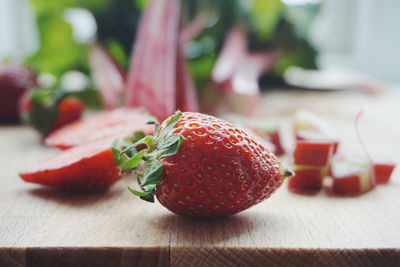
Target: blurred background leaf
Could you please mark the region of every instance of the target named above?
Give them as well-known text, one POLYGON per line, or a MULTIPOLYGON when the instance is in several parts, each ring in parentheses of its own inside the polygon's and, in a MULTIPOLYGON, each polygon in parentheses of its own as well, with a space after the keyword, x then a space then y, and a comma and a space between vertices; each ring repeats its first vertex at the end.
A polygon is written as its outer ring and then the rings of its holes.
POLYGON ((280 0, 253 0, 249 8, 251 13, 251 21, 254 26, 255 30, 261 39, 266 40, 270 40, 273 36, 276 30, 276 27, 281 17, 282 11, 284 10, 284 6, 280 0))

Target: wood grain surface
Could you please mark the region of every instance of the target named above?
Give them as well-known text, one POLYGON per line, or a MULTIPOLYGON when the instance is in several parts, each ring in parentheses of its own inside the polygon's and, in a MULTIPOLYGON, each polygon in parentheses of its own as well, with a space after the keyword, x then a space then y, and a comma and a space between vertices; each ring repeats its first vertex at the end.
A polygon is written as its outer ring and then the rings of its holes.
MULTIPOLYGON (((211 220, 197 220, 174 215, 158 204, 150 204, 132 196, 125 188, 134 182, 134 178, 129 176, 119 181, 107 191, 88 194, 62 192, 24 182, 17 176, 19 171, 59 152, 42 146, 38 135, 28 127, 2 126, 0 130, 0 236, 0 266, 323 266, 400 266, 400 168, 396 169, 391 182, 359 197, 331 197, 322 192, 313 198, 289 193, 285 184, 268 200, 242 213, 226 218, 211 220)), ((359 94, 354 92, 326 93, 291 91, 291 92, 270 92, 263 98, 259 113, 281 121, 287 146, 290 147, 290 118, 294 111, 300 108, 312 110, 324 117, 337 129, 343 141, 342 150, 360 150, 356 140, 353 123, 355 115, 361 108, 365 111, 361 121, 361 131, 370 150, 388 154, 400 163, 400 94, 395 92, 377 96, 359 94)))

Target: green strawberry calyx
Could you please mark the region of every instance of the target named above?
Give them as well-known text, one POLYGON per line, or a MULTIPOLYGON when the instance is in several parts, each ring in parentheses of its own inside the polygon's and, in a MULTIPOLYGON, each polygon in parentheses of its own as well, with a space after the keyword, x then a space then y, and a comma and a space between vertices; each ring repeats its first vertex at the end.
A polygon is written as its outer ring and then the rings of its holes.
POLYGON ((67 92, 63 90, 33 90, 30 96, 30 101, 32 105, 32 110, 27 110, 23 116, 24 121, 33 126, 41 133, 46 136, 51 131, 53 126, 59 115, 57 107, 58 103, 67 96, 67 92))
POLYGON ((164 127, 160 129, 160 124, 155 121, 150 121, 146 123, 154 125, 154 136, 146 135, 142 132, 137 132, 131 137, 115 141, 113 147, 114 156, 117 164, 121 169, 121 173, 133 172, 136 176, 141 191, 128 187, 129 191, 142 199, 150 202, 154 202, 154 198, 156 187, 160 182, 163 171, 163 166, 160 161, 163 158, 176 154, 179 150, 183 140, 182 136, 178 134, 169 134, 182 116, 182 112, 178 111, 169 118, 164 127))

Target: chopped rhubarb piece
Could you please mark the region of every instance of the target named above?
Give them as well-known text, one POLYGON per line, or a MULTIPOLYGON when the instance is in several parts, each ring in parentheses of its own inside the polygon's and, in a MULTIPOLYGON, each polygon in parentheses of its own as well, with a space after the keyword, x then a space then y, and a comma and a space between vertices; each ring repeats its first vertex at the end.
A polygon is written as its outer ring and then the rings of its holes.
POLYGON ((396 165, 395 163, 389 162, 383 163, 385 162, 378 162, 380 163, 375 163, 373 164, 373 168, 376 180, 378 184, 383 184, 388 183, 392 173, 396 165))
POLYGON ((371 164, 367 159, 362 158, 355 155, 336 155, 332 161, 331 168, 332 184, 330 190, 333 194, 340 195, 357 195, 365 193, 373 189, 376 185, 376 181, 373 172, 371 164))
POLYGON ((333 153, 333 143, 329 142, 319 142, 301 141, 297 141, 295 149, 293 156, 294 160, 294 164, 299 165, 308 165, 317 167, 321 167, 328 166, 333 153))
POLYGON ((150 125, 146 125, 146 121, 155 119, 142 110, 121 108, 111 111, 105 111, 67 125, 52 133, 45 139, 45 144, 48 146, 64 149, 88 143, 107 137, 113 136, 115 139, 119 137, 129 136, 136 131, 142 131, 148 134, 152 134, 152 128, 150 125))
POLYGON ((104 189, 111 185, 121 177, 119 169, 115 162, 112 147, 113 138, 107 138, 101 140, 64 151, 55 157, 40 164, 33 168, 19 174, 24 181, 54 187, 61 189, 86 191, 104 189))
POLYGON ((321 133, 305 130, 299 130, 295 133, 296 137, 296 140, 299 141, 316 141, 329 142, 333 144, 333 154, 336 154, 339 146, 339 141, 335 139, 328 138, 321 133))
POLYGON ((338 178, 333 178, 333 182, 331 190, 330 190, 332 194, 339 195, 358 195, 362 193, 363 193, 360 183, 360 177, 357 175, 351 175, 347 176, 338 178))
POLYGON ((227 81, 222 84, 225 94, 224 102, 221 105, 221 112, 225 112, 225 110, 249 116, 255 116, 257 112, 257 108, 260 97, 260 92, 259 81, 260 76, 272 67, 278 57, 278 54, 274 52, 252 52, 250 53, 245 53, 239 63, 236 67, 231 77, 227 81))
POLYGON ((122 68, 111 56, 106 49, 106 48, 100 45, 94 45, 90 47, 89 59, 91 67, 93 79, 96 86, 99 90, 102 97, 103 102, 104 106, 108 109, 113 109, 119 107, 122 103, 122 97, 124 92, 125 80, 125 73, 122 68))
POLYGON ((234 27, 228 34, 224 42, 221 52, 213 69, 212 74, 212 79, 215 83, 220 84, 228 81, 233 76, 237 66, 239 65, 247 51, 248 42, 245 31, 240 27, 234 27))
POLYGON ((199 110, 197 94, 191 74, 189 70, 185 58, 181 49, 178 53, 177 63, 176 80, 176 105, 178 110, 185 111, 190 111, 195 112, 199 110))
POLYGON ((221 52, 213 69, 212 74, 212 81, 221 88, 213 87, 207 88, 205 100, 208 102, 213 102, 213 105, 208 103, 205 111, 219 113, 234 112, 251 116, 256 114, 260 90, 258 81, 261 75, 270 69, 278 58, 279 54, 273 51, 268 51, 248 52, 248 41, 246 33, 242 27, 234 27, 228 34, 224 42, 221 52), (221 90, 219 94, 216 92, 212 92, 212 90, 216 91, 221 90))
POLYGON ((176 109, 176 78, 178 43, 178 38, 180 6, 181 2, 178 0, 151 0, 141 19, 139 26, 131 62, 131 67, 128 75, 127 84, 126 105, 129 107, 144 107, 151 113, 160 119, 164 119, 172 114, 176 109))
POLYGON ((244 55, 241 60, 239 64, 236 68, 232 76, 231 86, 231 90, 239 94, 248 95, 257 95, 260 89, 259 87, 258 80, 262 74, 271 68, 280 55, 276 52, 272 51, 265 52, 249 52, 244 55))
POLYGON ((295 113, 294 119, 294 131, 296 140, 317 141, 328 141, 334 143, 334 154, 336 154, 338 147, 339 143, 338 138, 335 132, 328 123, 326 123, 322 118, 311 112, 302 110, 295 113))
POLYGON ((309 166, 296 166, 292 169, 294 169, 295 175, 289 179, 288 185, 288 189, 293 192, 303 194, 312 194, 316 193, 322 189, 322 181, 325 173, 326 173, 325 169, 321 168, 317 168, 309 166))

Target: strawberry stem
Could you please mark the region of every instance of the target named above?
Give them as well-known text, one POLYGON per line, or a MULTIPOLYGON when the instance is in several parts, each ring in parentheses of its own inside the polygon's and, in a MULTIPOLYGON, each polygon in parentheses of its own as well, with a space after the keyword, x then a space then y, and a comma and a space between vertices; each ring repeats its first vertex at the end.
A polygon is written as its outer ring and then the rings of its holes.
POLYGON ((281 175, 282 179, 286 179, 291 177, 295 175, 294 171, 291 171, 293 170, 287 168, 283 168, 281 171, 281 175))

